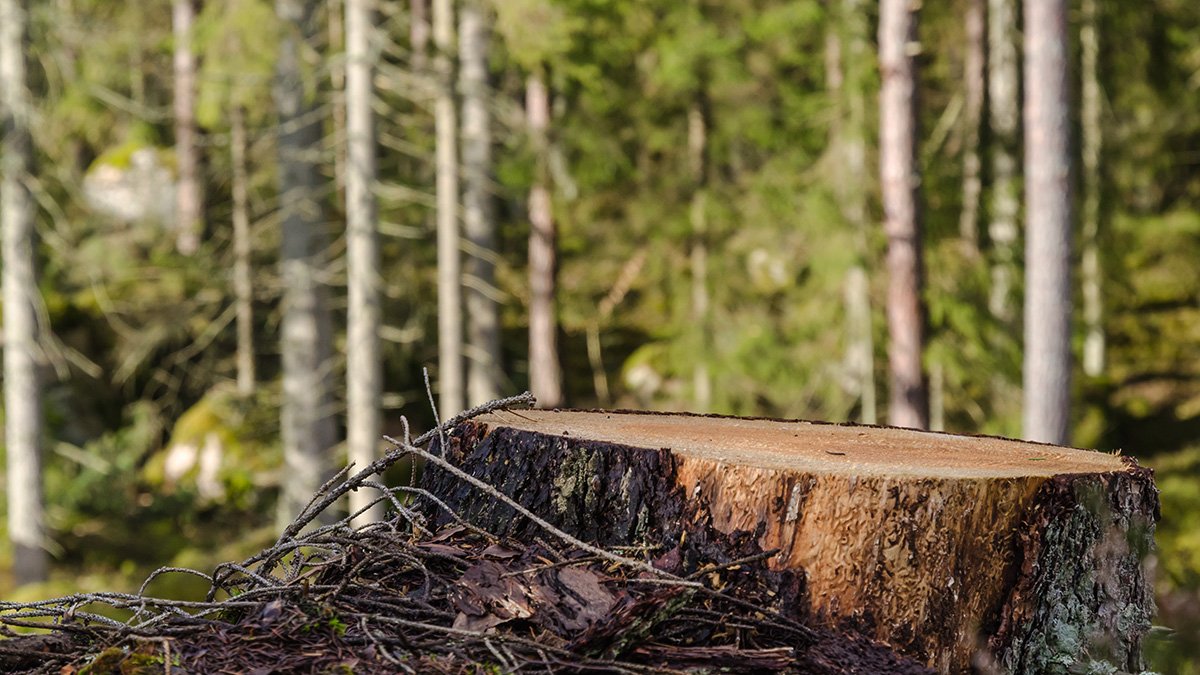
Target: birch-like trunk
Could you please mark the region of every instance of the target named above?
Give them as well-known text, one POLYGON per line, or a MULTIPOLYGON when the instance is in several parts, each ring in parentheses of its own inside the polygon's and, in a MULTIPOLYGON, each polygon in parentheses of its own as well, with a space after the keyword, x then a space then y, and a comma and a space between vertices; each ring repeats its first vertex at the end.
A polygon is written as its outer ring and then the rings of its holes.
POLYGON ((13 581, 19 585, 46 580, 49 560, 45 549, 41 459, 42 413, 39 374, 40 351, 38 318, 35 309, 38 298, 34 251, 35 211, 27 182, 32 164, 32 146, 29 127, 31 111, 24 58, 25 10, 19 0, 0 0, 0 119, 3 133, 0 155, 0 231, 2 246, 4 396, 8 522, 8 534, 11 545, 13 581))
POLYGON ((231 175, 233 241, 234 253, 233 282, 236 310, 237 353, 236 358, 237 373, 236 378, 238 392, 245 397, 254 393, 256 381, 253 327, 253 289, 251 259, 252 251, 249 212, 249 183, 247 163, 247 146, 245 112, 240 106, 235 105, 231 110, 231 175))
POLYGON ((1024 434, 1027 439, 1066 445, 1069 435, 1071 278, 1070 273, 1072 206, 1067 15, 1067 0, 1025 0, 1025 65, 1025 162, 1027 218, 1026 257, 1024 381, 1024 434))
MULTIPOLYGON (((349 460, 360 470, 376 459, 381 432, 382 361, 379 335, 381 322, 380 289, 380 256, 373 186, 376 180, 375 139, 372 110, 374 65, 371 46, 372 0, 345 0, 346 54, 347 173, 346 180, 348 317, 347 322, 347 452, 349 460)), ((379 496, 374 490, 358 490, 349 494, 349 507, 352 514, 364 509, 379 496)), ((352 521, 352 525, 362 525, 383 518, 383 505, 376 505, 352 521)))
POLYGON ((195 16, 193 0, 173 0, 173 18, 174 52, 173 56, 174 88, 175 148, 177 171, 176 209, 177 249, 181 254, 190 255, 196 252, 199 246, 202 223, 202 197, 199 155, 197 140, 198 133, 195 116, 196 100, 196 60, 192 45, 192 35, 195 16))
POLYGON ((436 51, 434 63, 438 86, 435 107, 436 161, 436 194, 439 366, 438 371, 439 407, 442 419, 447 419, 464 410, 463 317, 459 207, 457 112, 454 96, 454 76, 452 55, 454 51, 454 17, 452 0, 432 0, 433 39, 436 51))
POLYGON ((879 55, 882 78, 880 155, 882 196, 885 216, 884 228, 888 239, 887 266, 889 277, 887 308, 889 335, 888 351, 890 378, 889 425, 902 427, 926 428, 928 424, 928 399, 922 364, 924 337, 924 315, 922 269, 921 228, 917 197, 919 178, 916 162, 916 86, 917 0, 882 0, 880 7, 879 34, 879 55))
POLYGON ((311 101, 306 96, 300 61, 301 44, 314 39, 313 0, 276 0, 275 6, 283 31, 278 57, 273 95, 279 116, 279 201, 282 212, 281 271, 283 289, 281 331, 282 380, 281 433, 285 464, 277 513, 281 529, 295 517, 331 472, 333 447, 337 440, 331 406, 332 359, 330 318, 319 276, 326 252, 321 206, 319 202, 321 129, 311 101))
POLYGON ((960 237, 967 252, 974 255, 979 253, 979 230, 978 226, 982 187, 982 163, 980 153, 980 135, 986 88, 986 0, 967 0, 965 20, 964 97, 963 121, 964 129, 963 170, 963 203, 960 215, 960 237))
POLYGON ((991 287, 989 295, 989 312, 1006 323, 1014 318, 1013 287, 1016 273, 1018 224, 1020 205, 1018 165, 1020 142, 1020 70, 1017 44, 1020 25, 1017 14, 1017 0, 989 0, 987 27, 988 35, 987 82, 989 97, 989 123, 991 128, 992 198, 988 234, 991 246, 991 287))
POLYGON ((1103 96, 1099 74, 1098 57, 1100 41, 1098 31, 1098 4, 1096 0, 1081 0, 1081 66, 1082 76, 1081 111, 1082 185, 1083 189, 1082 210, 1081 275, 1083 314, 1086 329, 1082 362, 1084 373, 1092 378, 1103 374, 1105 363, 1106 339, 1103 324, 1103 291, 1099 236, 1101 225, 1101 195, 1102 181, 1101 170, 1103 135, 1101 120, 1101 104, 1103 96))
POLYGON ((530 74, 526 83, 526 116, 535 155, 535 175, 529 198, 529 214, 531 225, 528 254, 529 258, 530 307, 529 314, 529 364, 530 388, 540 407, 553 408, 563 404, 562 381, 557 345, 556 294, 556 230, 553 218, 548 163, 548 130, 550 118, 550 100, 543 72, 530 74))
POLYGON ((693 185, 689 216, 692 238, 690 254, 691 282, 691 304, 693 328, 698 334, 698 353, 694 354, 693 381, 694 406, 697 412, 707 412, 711 406, 712 387, 709 365, 711 347, 708 281, 707 180, 708 124, 703 102, 693 102, 688 111, 688 153, 693 185))
POLYGON ((464 269, 464 279, 467 322, 467 383, 468 403, 473 406, 498 398, 501 391, 499 293, 495 283, 495 223, 491 176, 491 117, 489 111, 488 57, 490 37, 489 10, 482 0, 464 0, 460 10, 459 54, 460 58, 460 90, 463 110, 462 139, 464 228, 468 246, 464 269))

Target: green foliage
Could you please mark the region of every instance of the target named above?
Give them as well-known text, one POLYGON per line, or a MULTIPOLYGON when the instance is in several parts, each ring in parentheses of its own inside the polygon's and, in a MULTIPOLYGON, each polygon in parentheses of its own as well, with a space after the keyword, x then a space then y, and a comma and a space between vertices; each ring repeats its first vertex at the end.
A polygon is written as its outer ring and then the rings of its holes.
MULTIPOLYGON (((860 401, 846 383, 843 285, 852 266, 863 266, 869 277, 879 399, 886 399, 885 275, 876 171, 877 74, 873 3, 851 16, 844 3, 815 0, 494 0, 496 33, 491 60, 497 120, 498 291, 504 300, 504 360, 514 391, 525 386, 527 194, 535 173, 521 111, 525 75, 543 68, 552 93, 554 212, 559 229, 558 313, 568 404, 588 407, 599 400, 587 347, 588 330, 598 330, 603 371, 618 405, 688 409, 696 360, 702 354, 714 382, 713 411, 843 420, 854 416, 860 401), (695 233, 689 215, 697 185, 689 161, 687 114, 702 108, 707 127, 705 231, 695 233), (698 326, 691 309, 690 248, 698 241, 707 247, 710 321, 698 326), (861 174, 839 167, 838 138, 864 141, 861 174), (857 231, 842 209, 848 194, 866 197, 865 231, 857 231), (834 91, 827 48, 840 40, 841 93, 834 91), (850 49, 855 35, 865 36, 864 52, 850 49)), ((89 167, 127 168, 135 151, 151 147, 172 166, 170 4, 75 0, 32 4, 30 30, 43 302, 49 326, 46 485, 60 566, 103 570, 125 581, 144 565, 170 559, 201 566, 232 532, 267 523, 277 457, 278 205, 271 84, 282 28, 268 0, 205 1, 192 35, 200 66, 198 116, 205 128, 207 229, 202 251, 188 258, 175 253, 172 232, 153 222, 116 223, 92 213, 79 195, 89 167), (259 394, 243 400, 228 388, 233 369, 227 129, 233 108, 243 108, 249 128, 259 394), (211 435, 221 447, 220 498, 201 495, 198 464, 171 482, 164 471, 172 447, 204 444, 211 435)), ((1197 439, 1200 433, 1200 168, 1200 2, 1153 0, 1146 3, 1101 3, 1101 55, 1105 102, 1101 242, 1109 364, 1101 378, 1077 377, 1076 442, 1134 453, 1159 469, 1164 518, 1159 530, 1162 607, 1171 620, 1200 620, 1170 608, 1196 596, 1200 563, 1197 439)), ((926 362, 941 369, 949 430, 1019 435, 1022 330, 989 315, 987 258, 966 254, 958 239, 964 131, 953 115, 962 84, 962 3, 924 3, 921 15, 921 156, 929 335, 926 362)), ((428 72, 414 72, 406 5, 386 2, 378 7, 377 127, 389 429, 402 411, 418 426, 429 423, 420 368, 436 362, 435 247, 433 233, 433 139, 428 72)), ((331 6, 316 2, 319 40, 301 49, 308 94, 332 103, 340 56, 324 44, 331 6)), ((328 167, 322 201, 333 235, 340 233, 341 195, 332 185, 342 140, 329 105, 321 108, 328 141, 314 150, 328 167)), ((343 237, 332 236, 325 279, 336 308, 335 343, 342 349, 343 237)), ((1198 671, 1194 660, 1166 655, 1164 672, 1198 671)), ((340 361, 328 373, 340 382, 340 361)))
POLYGON ((194 43, 201 60, 197 109, 197 121, 208 129, 223 126, 232 108, 239 107, 263 115, 269 108, 267 101, 282 28, 270 3, 263 0, 220 0, 205 3, 196 21, 194 43))

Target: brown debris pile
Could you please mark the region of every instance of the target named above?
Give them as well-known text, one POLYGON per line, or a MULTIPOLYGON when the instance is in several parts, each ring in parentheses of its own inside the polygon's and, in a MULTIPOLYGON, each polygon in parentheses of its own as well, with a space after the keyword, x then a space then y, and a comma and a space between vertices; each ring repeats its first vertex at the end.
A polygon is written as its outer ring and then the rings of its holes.
MULTIPOLYGON (((407 498, 438 509, 435 497, 415 488, 385 488, 370 477, 409 452, 443 462, 420 448, 430 435, 408 443, 345 482, 331 481, 273 547, 241 563, 220 565, 210 577, 210 596, 203 602, 170 601, 137 594, 87 594, 28 604, 0 603, 0 672, 86 675, 161 673, 482 673, 518 672, 611 673, 711 671, 821 673, 929 672, 924 668, 865 638, 809 627, 787 612, 789 594, 767 586, 759 572, 765 553, 739 560, 708 559, 690 571, 682 569, 680 549, 598 549, 551 528, 531 542, 500 538, 460 520, 432 533, 407 498), (354 530, 346 520, 300 533, 347 491, 376 488, 395 511, 393 519, 354 530), (133 614, 122 623, 94 612, 97 603, 133 614), (13 629, 40 628, 34 635, 14 633, 13 629)), ((201 573, 189 570, 163 569, 159 573, 201 573)))

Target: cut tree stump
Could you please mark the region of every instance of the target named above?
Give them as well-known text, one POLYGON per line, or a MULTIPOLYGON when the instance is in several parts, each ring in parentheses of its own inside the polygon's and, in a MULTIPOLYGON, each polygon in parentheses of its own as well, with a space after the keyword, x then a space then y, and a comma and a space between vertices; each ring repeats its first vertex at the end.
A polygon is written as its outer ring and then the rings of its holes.
MULTIPOLYGON (((570 534, 604 545, 650 545, 678 551, 724 549, 728 560, 778 548, 767 564, 775 571, 794 571, 802 584, 794 610, 801 616, 872 637, 943 672, 1137 672, 1143 669, 1141 645, 1153 611, 1151 585, 1141 563, 1152 547, 1159 500, 1150 471, 1116 455, 1018 441, 887 428, 694 415, 593 411, 496 411, 460 424, 449 434, 444 456, 570 534)), ((516 537, 548 536, 509 507, 431 465, 423 484, 465 517, 492 531, 516 537)))

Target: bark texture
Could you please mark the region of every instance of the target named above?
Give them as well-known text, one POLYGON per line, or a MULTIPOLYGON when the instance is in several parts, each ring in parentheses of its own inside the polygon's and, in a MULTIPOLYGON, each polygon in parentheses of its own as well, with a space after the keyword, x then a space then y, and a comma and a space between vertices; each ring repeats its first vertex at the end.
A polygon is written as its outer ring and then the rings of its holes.
POLYGON ((306 98, 300 64, 301 43, 315 37, 314 2, 298 0, 276 0, 275 9, 283 27, 273 94, 279 117, 279 188, 282 213, 281 272, 283 287, 281 334, 282 378, 281 434, 285 463, 278 517, 281 527, 291 522, 330 473, 332 465, 331 451, 337 440, 331 406, 332 396, 329 386, 332 374, 330 317, 320 276, 326 251, 319 192, 321 183, 318 169, 321 130, 311 102, 306 98))
POLYGON ((884 228, 888 239, 887 264, 889 279, 886 311, 889 334, 888 354, 890 378, 889 423, 895 426, 921 428, 928 427, 928 400, 922 364, 924 341, 924 318, 921 223, 918 201, 919 173, 916 161, 917 106, 916 99, 917 67, 915 56, 917 41, 917 3, 910 0, 883 0, 880 5, 879 54, 882 83, 880 98, 881 111, 880 154, 882 198, 885 215, 884 228))
POLYGON ((465 406, 463 347, 463 319, 459 209, 457 110, 454 98, 454 73, 452 55, 454 51, 454 17, 452 0, 432 0, 433 39, 435 47, 434 68, 438 86, 435 107, 436 163, 436 194, 438 301, 438 333, 439 355, 438 364, 439 411, 444 419, 460 413, 465 406))
POLYGON ((465 0, 460 8, 459 52, 460 56, 460 89, 463 109, 462 136, 464 230, 469 246, 463 272, 467 317, 467 400, 473 406, 498 398, 501 391, 499 293, 495 283, 496 236, 491 174, 491 117, 489 110, 488 60, 490 36, 490 11, 482 0, 465 0))
MULTIPOLYGON (((1141 640, 1150 626, 1151 587, 1140 564, 1152 546, 1158 498, 1149 472, 1118 456, 1039 444, 903 430, 708 416, 537 410, 493 413, 459 425, 450 435, 445 456, 569 533, 604 544, 679 546, 694 540, 777 551, 768 568, 797 573, 803 585, 791 591, 807 616, 877 638, 941 671, 958 672, 991 665, 1005 672, 1064 672, 1073 667, 1141 669, 1141 640)), ((535 534, 531 523, 435 468, 425 477, 426 487, 475 523, 517 537, 535 534)))
POLYGON ((535 179, 529 195, 529 215, 531 226, 529 249, 530 308, 529 313, 529 363, 530 389, 541 407, 552 408, 563 404, 562 377, 557 345, 556 292, 556 229, 552 211, 549 169, 548 135, 550 119, 550 99, 543 72, 538 72, 528 77, 526 84, 526 118, 535 155, 535 179))
POLYGON ((0 0, 0 133, 0 234, 2 246, 4 406, 8 523, 8 536, 11 544, 13 581, 18 585, 46 580, 49 561, 45 547, 41 452, 42 448, 42 404, 39 371, 41 352, 36 305, 39 301, 35 265, 35 208, 28 184, 33 152, 30 130, 31 105, 26 80, 24 40, 27 14, 19 0, 0 0))
POLYGON ((1067 8, 1065 0, 1026 0, 1025 61, 1026 102, 1025 107, 1026 146, 1025 157, 1027 228, 1026 259, 1023 432, 1027 439, 1064 444, 1068 441, 1071 362, 1070 344, 1071 292, 1070 268, 1072 215, 1072 200, 1069 98, 1070 91, 1068 57, 1067 8))
MULTIPOLYGON (((346 67, 347 162, 346 185, 348 312, 347 323, 347 455, 357 468, 365 467, 376 459, 381 429, 382 362, 379 332, 381 324, 380 285, 381 281, 379 239, 375 215, 376 205, 373 191, 376 175, 374 122, 372 112, 373 90, 371 81, 374 71, 371 42, 372 13, 370 0, 345 0, 347 61, 346 67)), ((350 492, 349 505, 352 514, 364 509, 376 496, 372 490, 350 492)), ((381 519, 384 507, 377 505, 352 521, 357 525, 381 519)))

